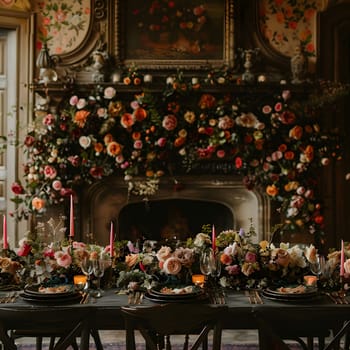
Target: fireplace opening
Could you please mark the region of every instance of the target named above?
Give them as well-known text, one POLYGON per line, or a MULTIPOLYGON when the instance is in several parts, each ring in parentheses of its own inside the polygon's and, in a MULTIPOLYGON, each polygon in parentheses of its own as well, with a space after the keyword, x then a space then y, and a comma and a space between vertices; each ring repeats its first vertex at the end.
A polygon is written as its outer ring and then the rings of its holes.
MULTIPOLYGON (((194 236, 202 230, 202 226, 206 224, 215 225, 217 234, 226 229, 238 230, 242 228, 247 232, 252 222, 257 234, 252 239, 255 243, 267 238, 270 231, 270 204, 267 196, 257 190, 248 190, 242 183, 242 179, 233 176, 191 175, 176 178, 182 185, 181 190, 174 190, 174 183, 173 178, 162 178, 157 192, 153 195, 146 198, 134 195, 129 195, 127 186, 124 180, 114 177, 98 181, 82 192, 80 222, 83 241, 92 242, 104 245, 109 244, 111 222, 114 222, 116 239, 134 240, 141 237, 153 240, 159 240, 162 234, 165 235, 164 229, 171 218, 177 224, 184 220, 180 231, 194 236)), ((169 235, 178 235, 177 230, 175 234, 169 229, 169 235)))
POLYGON ((164 200, 155 200, 128 204, 119 212, 119 230, 120 238, 133 241, 149 239, 150 240, 162 241, 170 239, 173 240, 185 240, 190 237, 194 237, 197 233, 201 232, 204 224, 215 225, 217 232, 234 228, 234 213, 224 204, 211 201, 184 199, 166 199, 164 200))

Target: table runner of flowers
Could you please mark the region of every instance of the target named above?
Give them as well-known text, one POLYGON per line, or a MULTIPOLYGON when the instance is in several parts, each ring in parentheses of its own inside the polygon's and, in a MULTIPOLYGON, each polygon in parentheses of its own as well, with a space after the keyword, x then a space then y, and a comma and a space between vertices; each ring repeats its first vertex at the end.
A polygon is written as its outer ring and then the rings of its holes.
MULTIPOLYGON (((85 257, 92 259, 104 259, 107 263, 103 287, 148 289, 161 284, 192 284, 191 275, 201 273, 199 259, 204 252, 214 246, 211 237, 204 225, 201 232, 183 242, 177 241, 151 242, 146 240, 139 248, 133 242, 123 241, 114 242, 113 257, 110 253, 110 246, 103 247, 98 245, 66 240, 46 243, 31 233, 22 239, 18 248, 10 250, 3 250, 0 259, 0 289, 20 288, 29 283, 72 283, 74 274, 81 274, 81 261, 85 257)), ((263 288, 274 285, 288 285, 303 282, 303 276, 312 274, 312 265, 317 263, 319 254, 314 245, 291 245, 287 243, 274 244, 265 240, 258 243, 253 243, 250 236, 242 230, 225 230, 218 234, 215 241, 215 253, 220 261, 221 273, 212 280, 217 286, 237 290, 249 288, 263 288)), ((340 288, 340 273, 339 269, 341 252, 337 249, 331 249, 326 257, 326 263, 320 274, 318 283, 320 288, 331 289, 340 288)), ((350 243, 345 248, 345 279, 350 278, 350 243)))
POLYGON ((322 201, 317 196, 317 181, 320 167, 328 165, 332 160, 341 158, 341 148, 337 134, 321 131, 316 111, 339 96, 348 92, 343 86, 323 84, 313 89, 309 99, 294 98, 292 91, 283 89, 278 93, 241 94, 216 92, 212 93, 203 92, 200 83, 195 85, 184 81, 181 76, 173 79, 161 93, 152 93, 145 87, 143 93, 128 97, 118 92, 117 86, 99 87, 89 95, 73 94, 65 99, 56 112, 40 113, 29 128, 22 146, 28 157, 24 170, 24 184, 19 180, 12 185, 17 211, 11 214, 17 219, 28 219, 32 213, 43 213, 48 206, 68 202, 69 195, 76 194, 81 184, 90 184, 108 176, 123 176, 128 185, 129 193, 149 197, 157 191, 160 178, 165 175, 176 176, 176 171, 191 172, 204 161, 224 161, 232 166, 230 173, 241 175, 244 183, 249 190, 257 186, 277 203, 283 219, 282 229, 302 230, 314 234, 316 243, 322 241, 324 222, 322 211, 322 201))

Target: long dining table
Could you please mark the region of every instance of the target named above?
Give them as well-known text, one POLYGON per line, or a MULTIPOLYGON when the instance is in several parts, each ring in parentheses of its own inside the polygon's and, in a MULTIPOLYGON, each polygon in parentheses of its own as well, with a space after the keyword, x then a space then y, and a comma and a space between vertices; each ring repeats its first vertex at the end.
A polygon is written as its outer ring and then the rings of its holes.
MULTIPOLYGON (((124 322, 121 312, 121 307, 128 304, 128 296, 113 289, 105 291, 104 295, 100 298, 91 298, 88 303, 82 304, 78 301, 73 303, 56 303, 28 302, 19 296, 14 302, 0 303, 0 340, 6 350, 17 349, 14 339, 11 335, 11 331, 16 330, 20 333, 25 330, 25 334, 35 337, 36 335, 59 336, 60 340, 56 345, 55 350, 66 349, 75 338, 80 338, 79 346, 81 350, 89 349, 89 343, 93 335, 98 349, 103 347, 97 335, 99 330, 124 330, 124 322)), ((260 349, 281 349, 276 345, 272 347, 274 340, 271 334, 275 335, 280 339, 300 337, 322 337, 329 331, 338 332, 350 318, 350 305, 345 302, 341 304, 334 303, 327 295, 320 293, 315 297, 304 301, 286 301, 272 300, 262 297, 263 304, 253 304, 243 291, 225 291, 224 304, 220 305, 226 308, 222 322, 223 329, 259 329, 259 335, 260 349)), ((150 305, 154 302, 145 298, 141 301, 143 305, 150 305)), ((0 292, 0 298, 6 293, 0 292)))

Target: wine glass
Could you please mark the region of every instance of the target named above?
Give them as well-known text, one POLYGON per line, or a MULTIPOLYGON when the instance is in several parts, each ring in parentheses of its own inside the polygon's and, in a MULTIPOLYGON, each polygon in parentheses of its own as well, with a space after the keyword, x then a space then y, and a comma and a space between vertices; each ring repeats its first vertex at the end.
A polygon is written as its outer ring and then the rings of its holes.
POLYGON ((310 264, 310 269, 312 273, 316 275, 319 280, 320 278, 320 276, 325 272, 326 264, 325 257, 323 256, 317 255, 316 260, 316 262, 310 264))
POLYGON ((90 290, 90 282, 91 276, 93 273, 93 266, 92 262, 89 257, 84 257, 82 261, 81 262, 81 269, 83 273, 83 274, 87 276, 87 280, 83 290, 85 291, 83 292, 89 292, 90 290))
POLYGON ((200 257, 200 269, 206 280, 207 281, 209 275, 211 275, 216 268, 214 251, 210 248, 202 252, 201 256, 200 257))
POLYGON ((102 296, 104 292, 101 288, 101 277, 103 277, 105 269, 105 261, 102 259, 97 259, 92 261, 93 274, 96 278, 96 290, 94 290, 94 297, 100 297, 102 296))

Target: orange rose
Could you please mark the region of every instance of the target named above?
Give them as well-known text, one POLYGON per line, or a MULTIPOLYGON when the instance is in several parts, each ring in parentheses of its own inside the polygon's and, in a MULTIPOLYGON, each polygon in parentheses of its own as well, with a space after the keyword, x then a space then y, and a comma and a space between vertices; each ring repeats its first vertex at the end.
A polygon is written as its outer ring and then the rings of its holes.
POLYGON ((220 262, 224 265, 230 265, 232 262, 232 257, 230 255, 223 253, 222 253, 220 257, 220 262))
POLYGON ((308 145, 304 151, 305 159, 309 162, 311 162, 313 160, 314 156, 314 150, 313 146, 309 145, 308 145))
POLYGON ((141 79, 139 77, 135 77, 133 81, 134 85, 140 85, 141 83, 141 79))
POLYGON ((181 146, 185 143, 186 139, 182 137, 178 137, 174 142, 174 146, 176 147, 180 147, 181 146))
POLYGON ((102 144, 98 142, 98 143, 95 144, 94 147, 95 152, 100 153, 103 151, 103 146, 102 144))
POLYGON ((108 155, 112 156, 116 156, 120 154, 121 152, 121 145, 118 143, 114 141, 111 141, 107 146, 107 151, 108 155))
POLYGON ((146 174, 145 172, 146 177, 153 177, 154 175, 154 171, 152 170, 146 170, 146 174))
POLYGON ((289 133, 289 137, 290 137, 296 140, 300 140, 303 134, 303 128, 300 126, 297 125, 295 126, 291 129, 290 129, 289 133))
POLYGON ((45 201, 43 199, 36 197, 35 196, 32 200, 32 207, 36 210, 38 211, 44 208, 45 206, 45 201))
POLYGON ((278 192, 279 192, 277 187, 273 184, 274 185, 270 185, 266 187, 266 192, 269 196, 273 197, 277 196, 278 192))
POLYGON ((141 137, 141 133, 140 132, 136 132, 136 131, 132 133, 132 136, 133 140, 139 140, 141 137))
POLYGON ((141 122, 142 121, 147 117, 147 111, 143 108, 140 107, 136 109, 133 114, 136 120, 141 122))
POLYGON ((121 118, 120 122, 121 124, 124 128, 128 128, 134 125, 134 118, 132 114, 128 113, 124 113, 121 118))
POLYGON ((85 110, 79 110, 81 111, 77 111, 74 116, 74 123, 75 123, 81 128, 83 128, 86 122, 88 115, 89 117, 90 112, 85 110))
POLYGON ((126 85, 130 85, 131 83, 131 79, 129 77, 125 77, 123 80, 123 83, 126 85))

